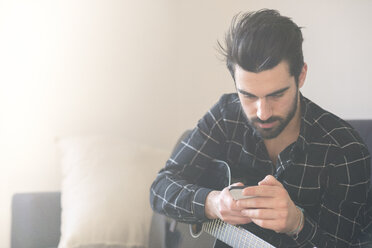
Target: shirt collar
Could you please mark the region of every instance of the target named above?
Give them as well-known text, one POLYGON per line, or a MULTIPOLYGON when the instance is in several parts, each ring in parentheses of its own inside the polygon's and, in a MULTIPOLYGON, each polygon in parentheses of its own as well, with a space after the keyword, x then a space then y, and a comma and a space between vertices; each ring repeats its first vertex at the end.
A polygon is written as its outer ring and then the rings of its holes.
POLYGON ((308 136, 309 128, 313 125, 315 121, 311 113, 311 106, 310 106, 312 102, 300 93, 300 98, 301 118, 300 131, 299 136, 296 142, 296 147, 302 150, 303 151, 305 151, 309 144, 307 134, 308 136))

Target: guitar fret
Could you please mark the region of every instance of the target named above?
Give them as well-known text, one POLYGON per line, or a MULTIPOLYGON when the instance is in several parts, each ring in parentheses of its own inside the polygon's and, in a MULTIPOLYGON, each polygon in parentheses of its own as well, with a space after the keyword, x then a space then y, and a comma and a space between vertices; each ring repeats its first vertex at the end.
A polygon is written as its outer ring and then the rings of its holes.
POLYGON ((214 233, 215 237, 218 233, 217 231, 218 229, 218 225, 216 224, 218 224, 216 220, 214 222, 213 220, 214 231, 215 229, 214 233))
POLYGON ((232 231, 232 235, 234 246, 236 246, 237 236, 236 237, 237 233, 238 232, 234 232, 232 227, 230 227, 231 231, 232 231))
POLYGON ((213 222, 214 232, 214 236, 216 236, 218 232, 218 231, 217 227, 218 229, 217 225, 217 220, 216 220, 214 221, 213 222))
POLYGON ((227 241, 226 236, 227 236, 226 229, 225 227, 224 229, 224 224, 222 223, 223 230, 224 230, 223 234, 223 238, 226 242, 227 241))
POLYGON ((234 232, 234 231, 233 227, 230 227, 232 234, 232 235, 234 242, 234 246, 238 245, 237 244, 238 236, 237 238, 238 232, 234 232))
MULTIPOLYGON (((242 236, 244 235, 244 236, 245 241, 243 241, 243 245, 239 247, 246 247, 248 246, 246 245, 251 246, 252 242, 251 244, 251 240, 247 240, 248 236, 246 234, 245 236, 244 233, 246 231, 242 228, 240 228, 240 232, 242 236)), ((253 247, 255 247, 254 245, 253 247)))
POLYGON ((247 244, 251 243, 250 242, 250 241, 246 239, 249 237, 245 236, 244 235, 245 241, 246 245, 247 244), (249 243, 247 243, 248 241, 249 243))
POLYGON ((227 223, 223 223, 224 230, 225 230, 226 235, 225 239, 226 237, 226 242, 230 243, 231 245, 231 238, 229 234, 230 234, 230 233, 226 224, 227 223), (230 237, 230 242, 229 240, 230 237))
POLYGON ((215 236, 215 232, 214 221, 211 221, 207 223, 211 226, 211 230, 210 234, 213 236, 215 236))
POLYGON ((228 235, 225 224, 221 222, 222 223, 220 223, 223 230, 224 236, 223 235, 223 239, 225 242, 229 242, 228 239, 228 235))
POLYGON ((229 243, 229 240, 228 242, 226 232, 225 223, 221 223, 222 227, 224 231, 223 241, 229 243))
POLYGON ((226 224, 226 228, 229 230, 230 236, 230 240, 231 244, 234 244, 235 246, 234 241, 235 241, 234 236, 234 231, 233 233, 232 229, 233 231, 232 226, 227 226, 226 224))
POLYGON ((245 242, 242 242, 242 239, 241 239, 243 235, 241 234, 243 234, 242 229, 241 227, 237 228, 239 229, 239 234, 240 238, 239 239, 239 245, 237 247, 241 248, 239 247, 245 247, 246 246, 245 242))
POLYGON ((231 227, 232 226, 228 226, 225 222, 225 228, 228 234, 228 238, 229 238, 231 244, 234 244, 232 243, 233 239, 233 233, 230 231, 231 227))
POLYGON ((235 229, 234 231, 235 235, 234 242, 236 247, 240 247, 240 243, 239 240, 240 242, 239 236, 240 238, 240 231, 238 226, 235 227, 234 225, 235 229))
POLYGON ((241 240, 242 236, 241 233, 242 235, 241 230, 241 229, 239 226, 238 228, 239 232, 238 230, 239 237, 238 246, 236 247, 240 247, 238 248, 243 247, 246 245, 242 244, 241 240))

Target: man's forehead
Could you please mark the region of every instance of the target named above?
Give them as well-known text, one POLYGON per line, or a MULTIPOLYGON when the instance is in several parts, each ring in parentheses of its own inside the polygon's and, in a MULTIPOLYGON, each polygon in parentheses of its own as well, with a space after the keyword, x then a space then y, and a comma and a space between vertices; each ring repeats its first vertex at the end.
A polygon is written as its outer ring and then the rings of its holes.
POLYGON ((260 96, 271 94, 281 89, 295 85, 295 81, 294 77, 290 74, 288 65, 285 61, 278 64, 278 65, 271 69, 256 73, 247 71, 236 65, 235 74, 235 80, 236 86, 238 90, 242 90, 249 93, 253 95, 260 96))

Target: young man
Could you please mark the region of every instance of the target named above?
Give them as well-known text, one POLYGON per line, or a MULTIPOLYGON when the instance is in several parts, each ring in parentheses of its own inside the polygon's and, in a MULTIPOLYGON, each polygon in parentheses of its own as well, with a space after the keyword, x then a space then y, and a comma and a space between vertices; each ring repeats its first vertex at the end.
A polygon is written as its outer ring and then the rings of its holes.
POLYGON ((180 221, 192 223, 205 221, 218 218, 233 225, 244 225, 244 227, 277 247, 349 247, 359 242, 358 238, 364 226, 367 198, 370 182, 370 156, 366 146, 353 128, 340 118, 324 110, 303 96, 299 91, 306 79, 307 67, 303 60, 302 47, 303 38, 300 28, 288 18, 280 15, 276 10, 262 10, 236 16, 226 36, 226 44, 222 49, 226 58, 227 66, 234 80, 237 93, 223 95, 215 106, 210 109, 187 138, 183 140, 166 164, 165 168, 160 171, 151 188, 151 205, 154 210, 180 221), (233 199, 228 187, 221 187, 222 177, 217 172, 216 160, 226 161, 229 165, 232 177, 238 180, 234 185, 254 185, 244 188, 242 195, 257 197, 238 200, 233 199), (221 179, 219 183, 212 179, 221 179))

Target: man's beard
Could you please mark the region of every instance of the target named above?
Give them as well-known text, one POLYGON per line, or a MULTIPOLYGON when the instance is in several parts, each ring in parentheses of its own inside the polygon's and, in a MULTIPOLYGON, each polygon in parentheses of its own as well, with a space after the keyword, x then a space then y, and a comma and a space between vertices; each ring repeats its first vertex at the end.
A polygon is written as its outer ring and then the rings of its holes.
POLYGON ((297 92, 292 106, 290 111, 286 117, 284 118, 277 116, 273 116, 271 117, 267 120, 263 121, 257 117, 256 117, 252 119, 248 119, 251 125, 257 132, 262 139, 272 139, 277 137, 284 129, 293 118, 296 113, 297 109, 298 96, 298 92, 297 92), (280 123, 272 128, 261 128, 255 125, 257 123, 265 124, 266 123, 271 123, 275 121, 277 121, 280 123))

